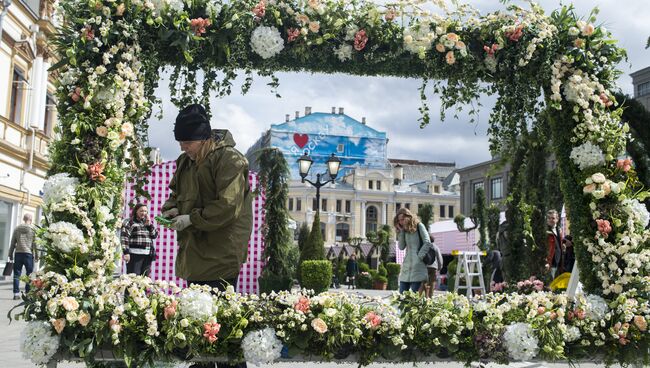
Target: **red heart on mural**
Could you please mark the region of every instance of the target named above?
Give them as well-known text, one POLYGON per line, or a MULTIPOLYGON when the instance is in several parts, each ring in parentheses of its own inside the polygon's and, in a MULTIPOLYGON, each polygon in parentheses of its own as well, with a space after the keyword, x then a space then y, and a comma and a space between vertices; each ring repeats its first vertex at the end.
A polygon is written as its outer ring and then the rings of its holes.
POLYGON ((303 148, 308 142, 309 140, 309 136, 306 134, 300 134, 296 133, 293 135, 293 139, 296 144, 299 148, 303 148))

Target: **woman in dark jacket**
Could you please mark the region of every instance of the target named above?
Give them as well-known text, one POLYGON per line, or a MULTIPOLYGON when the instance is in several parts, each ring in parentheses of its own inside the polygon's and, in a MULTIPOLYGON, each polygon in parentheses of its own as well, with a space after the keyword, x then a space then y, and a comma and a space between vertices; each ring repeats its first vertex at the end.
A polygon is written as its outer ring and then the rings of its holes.
POLYGON ((356 260, 356 255, 352 253, 350 257, 347 261, 346 268, 346 272, 348 284, 348 289, 352 288, 353 289, 357 288, 356 287, 355 282, 356 276, 359 272, 358 262, 356 260))
POLYGON ((149 276, 151 265, 155 257, 155 249, 154 240, 158 237, 158 232, 156 228, 152 223, 148 215, 148 210, 145 204, 137 203, 132 212, 131 218, 124 223, 121 232, 121 241, 123 249, 125 262, 127 263, 127 273, 134 273, 138 275, 142 275, 149 276))

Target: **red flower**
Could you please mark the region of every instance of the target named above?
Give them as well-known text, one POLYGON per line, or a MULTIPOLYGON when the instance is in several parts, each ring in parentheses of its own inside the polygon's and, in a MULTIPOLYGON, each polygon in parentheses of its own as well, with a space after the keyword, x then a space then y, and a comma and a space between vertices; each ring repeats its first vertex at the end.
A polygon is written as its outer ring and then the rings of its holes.
POLYGON ((300 30, 296 28, 288 28, 287 31, 287 38, 288 42, 292 42, 296 40, 300 35, 300 30))
POLYGON ((514 31, 507 31, 505 32, 505 36, 510 40, 514 42, 517 42, 523 35, 523 25, 517 25, 514 31))
POLYGON ((371 328, 374 329, 378 328, 381 323, 381 317, 374 312, 375 311, 370 311, 364 316, 364 320, 371 325, 371 328))
POLYGON ((625 158, 627 159, 621 159, 617 160, 617 168, 621 169, 625 172, 627 172, 631 169, 632 161, 630 158, 625 158))
POLYGON ((368 37, 365 30, 361 28, 355 35, 354 42, 354 46, 355 50, 360 51, 364 49, 368 40, 368 37))
POLYGON ((498 48, 498 44, 492 44, 489 48, 486 44, 483 48, 484 50, 488 55, 489 56, 494 56, 494 55, 498 48))
POLYGON ((304 296, 301 296, 298 301, 294 305, 294 309, 301 312, 305 314, 309 312, 310 310, 310 302, 308 298, 304 296))
POLYGON ((89 165, 87 171, 88 174, 90 179, 94 181, 98 181, 101 182, 105 181, 106 177, 102 174, 104 169, 104 164, 100 162, 96 162, 94 163, 89 165))
POLYGON ((200 18, 195 18, 190 20, 191 27, 193 30, 196 36, 200 36, 205 33, 206 33, 206 27, 207 27, 211 25, 211 20, 208 18, 204 19, 199 17, 200 18))

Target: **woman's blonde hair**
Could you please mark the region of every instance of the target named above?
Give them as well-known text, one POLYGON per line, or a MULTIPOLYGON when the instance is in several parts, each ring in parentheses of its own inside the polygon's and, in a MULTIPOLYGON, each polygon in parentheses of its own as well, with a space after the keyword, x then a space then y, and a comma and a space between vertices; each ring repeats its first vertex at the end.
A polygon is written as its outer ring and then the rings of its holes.
POLYGON ((216 147, 216 143, 214 139, 210 138, 211 139, 204 140, 202 141, 201 146, 198 150, 197 153, 195 160, 196 164, 200 164, 207 156, 209 153, 213 151, 216 147))
POLYGON ((418 230, 418 225, 420 221, 417 215, 410 212, 410 210, 402 206, 398 211, 394 219, 394 225, 399 224, 399 216, 404 215, 407 219, 404 230, 410 233, 412 233, 418 230))

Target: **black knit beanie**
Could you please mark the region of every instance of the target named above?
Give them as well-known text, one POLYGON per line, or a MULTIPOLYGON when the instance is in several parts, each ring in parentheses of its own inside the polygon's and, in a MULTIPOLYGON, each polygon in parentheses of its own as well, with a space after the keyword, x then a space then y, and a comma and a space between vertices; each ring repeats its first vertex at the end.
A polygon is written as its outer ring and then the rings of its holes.
POLYGON ((211 137, 211 128, 205 108, 198 104, 192 104, 182 109, 179 113, 176 119, 174 129, 175 141, 190 141, 205 140, 211 137))

